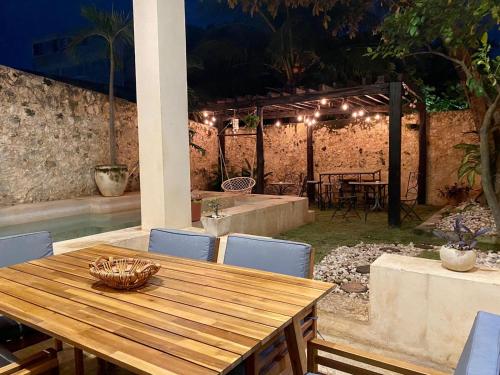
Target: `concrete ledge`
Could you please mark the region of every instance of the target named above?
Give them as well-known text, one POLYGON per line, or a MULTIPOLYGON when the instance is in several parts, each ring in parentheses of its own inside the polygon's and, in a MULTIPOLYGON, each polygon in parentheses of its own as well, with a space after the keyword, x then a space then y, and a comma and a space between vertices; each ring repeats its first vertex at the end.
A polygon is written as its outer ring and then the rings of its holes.
POLYGON ((371 265, 370 292, 371 324, 376 336, 384 343, 393 349, 449 366, 456 365, 472 325, 476 313, 480 310, 500 314, 500 270, 476 269, 467 273, 452 272, 443 268, 440 261, 384 254, 371 265))
POLYGON ((100 214, 125 211, 140 209, 140 192, 132 192, 119 197, 108 197, 96 196, 86 197, 64 200, 18 205, 8 207, 0 208, 0 226, 8 226, 60 218, 78 215, 91 214, 100 214))

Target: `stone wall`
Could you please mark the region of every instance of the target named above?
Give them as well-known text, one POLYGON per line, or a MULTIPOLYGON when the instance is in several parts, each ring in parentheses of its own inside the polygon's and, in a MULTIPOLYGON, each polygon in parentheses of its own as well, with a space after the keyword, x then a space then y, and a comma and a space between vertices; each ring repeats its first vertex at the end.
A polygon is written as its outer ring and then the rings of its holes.
POLYGON ((215 172, 217 171, 218 157, 218 144, 217 131, 216 129, 205 125, 190 121, 189 126, 195 133, 192 142, 197 145, 203 148, 205 152, 200 152, 193 148, 192 147, 190 153, 191 175, 191 187, 195 190, 206 190, 211 188, 210 183, 215 177, 215 172))
MULTIPOLYGON (((387 180, 388 170, 388 118, 384 116, 379 120, 368 125, 359 123, 325 124, 316 127, 313 133, 314 148, 315 172, 335 170, 382 170, 382 180, 387 180)), ((464 142, 473 143, 478 141, 477 136, 469 132, 473 129, 471 113, 467 111, 433 113, 429 117, 428 150, 428 203, 436 205, 446 204, 445 200, 439 196, 438 189, 457 182, 457 171, 462 155, 461 151, 453 149, 453 145, 464 142)), ((299 182, 306 171, 306 124, 294 124, 277 127, 265 127, 264 144, 266 173, 273 173, 267 177, 269 181, 286 181, 299 182)), ((402 138, 402 193, 406 189, 409 173, 418 170, 418 129, 414 125, 418 123, 418 117, 413 115, 403 117, 402 138)), ((245 160, 255 163, 255 137, 227 137, 226 145, 227 165, 237 175, 246 164, 245 160)))
MULTIPOLYGON (((109 163, 108 136, 108 101, 106 95, 83 89, 5 67, 0 65, 0 206, 73 198, 98 194, 93 175, 94 165, 109 163)), ((116 124, 118 155, 118 162, 128 165, 130 171, 137 165, 138 156, 137 116, 135 103, 117 99, 116 124)), ((201 125, 192 123, 196 131, 195 141, 207 150, 205 157, 196 152, 192 152, 191 163, 193 174, 193 188, 206 188, 205 178, 210 175, 210 170, 217 161, 217 139, 214 130, 201 125)), ((130 180, 127 191, 139 191, 139 171, 136 169, 130 180)))

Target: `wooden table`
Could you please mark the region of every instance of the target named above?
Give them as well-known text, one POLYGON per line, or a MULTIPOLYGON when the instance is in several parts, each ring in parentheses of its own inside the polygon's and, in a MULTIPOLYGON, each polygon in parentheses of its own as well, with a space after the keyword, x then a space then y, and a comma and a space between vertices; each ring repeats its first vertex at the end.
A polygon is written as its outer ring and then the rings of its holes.
POLYGON ((224 374, 254 353, 280 330, 284 329, 294 374, 304 374, 306 369, 304 345, 300 328, 300 316, 333 288, 331 284, 254 270, 135 251, 104 245, 98 246, 0 269, 0 313, 8 316, 107 361, 139 374, 224 374), (101 255, 122 257, 139 256, 154 259, 162 265, 161 270, 146 286, 136 291, 123 292, 110 289, 93 279, 88 272, 88 264, 101 255))

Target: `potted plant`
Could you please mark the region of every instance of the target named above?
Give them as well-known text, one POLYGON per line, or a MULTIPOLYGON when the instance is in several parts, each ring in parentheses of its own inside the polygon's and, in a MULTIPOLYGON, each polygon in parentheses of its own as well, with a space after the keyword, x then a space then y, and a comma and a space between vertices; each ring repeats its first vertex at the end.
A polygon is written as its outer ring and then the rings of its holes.
POLYGON ((227 216, 220 213, 221 204, 218 199, 213 199, 208 202, 208 207, 213 211, 209 216, 202 216, 201 220, 203 227, 207 232, 217 237, 219 237, 227 234, 230 232, 231 218, 230 216, 227 216))
POLYGON ((467 200, 469 196, 472 188, 468 185, 466 185, 456 183, 450 186, 446 184, 443 189, 439 189, 439 196, 446 199, 449 205, 456 206, 463 202, 467 200))
POLYGON ((196 222, 200 221, 201 217, 202 207, 202 197, 201 193, 197 192, 191 192, 191 210, 192 222, 196 222))
POLYGON ((474 249, 477 244, 477 237, 478 237, 490 231, 490 228, 483 228, 473 231, 463 224, 461 216, 457 216, 454 223, 453 232, 446 232, 439 230, 434 230, 434 234, 440 238, 449 241, 440 248, 440 258, 444 267, 453 271, 466 272, 472 269, 475 265, 477 255, 474 249))
POLYGON ((108 121, 109 135, 109 164, 101 165, 96 166, 94 172, 95 181, 99 190, 103 196, 119 196, 123 194, 127 185, 129 175, 127 166, 122 164, 117 164, 117 153, 115 123, 115 102, 114 87, 116 63, 116 50, 118 46, 129 45, 133 45, 133 31, 132 22, 130 16, 113 9, 110 13, 98 9, 94 7, 82 7, 82 16, 87 19, 92 26, 88 29, 84 30, 74 37, 70 45, 70 50, 91 38, 99 38, 105 42, 107 55, 109 62, 109 92, 108 96, 109 106, 109 117, 108 121))

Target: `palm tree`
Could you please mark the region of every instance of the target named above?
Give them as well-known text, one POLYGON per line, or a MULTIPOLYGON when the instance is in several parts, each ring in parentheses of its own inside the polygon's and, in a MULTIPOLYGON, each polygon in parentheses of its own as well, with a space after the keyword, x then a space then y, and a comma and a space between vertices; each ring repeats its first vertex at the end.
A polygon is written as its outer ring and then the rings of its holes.
POLYGON ((111 12, 100 10, 94 6, 90 7, 82 7, 81 13, 83 17, 87 19, 92 26, 88 29, 83 30, 74 37, 70 45, 72 49, 90 38, 100 38, 106 42, 106 53, 109 60, 109 139, 110 165, 117 165, 116 155, 115 112, 115 102, 114 87, 116 64, 116 59, 117 47, 125 45, 133 45, 133 30, 132 21, 130 15, 117 11, 112 8, 111 12))

